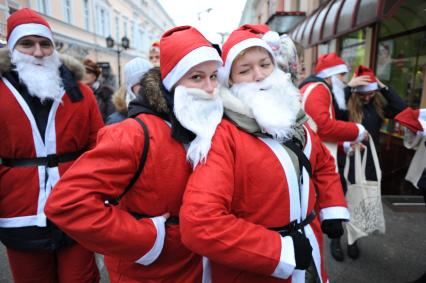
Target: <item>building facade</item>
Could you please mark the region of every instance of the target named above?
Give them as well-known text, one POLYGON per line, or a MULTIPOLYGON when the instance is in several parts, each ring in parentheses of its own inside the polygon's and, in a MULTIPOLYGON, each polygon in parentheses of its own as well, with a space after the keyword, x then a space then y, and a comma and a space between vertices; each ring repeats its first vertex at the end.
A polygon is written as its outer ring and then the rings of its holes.
MULTIPOLYGON (((293 39, 304 47, 304 61, 307 74, 312 74, 318 58, 323 53, 336 52, 348 63, 350 70, 348 77, 352 76, 355 67, 362 64, 373 68, 378 78, 384 83, 393 87, 408 105, 414 108, 426 108, 426 2, 422 0, 296 0, 289 1, 281 0, 259 1, 255 0, 248 0, 240 23, 266 23, 279 32, 286 31, 293 39), (305 13, 305 18, 300 17, 295 24, 284 17, 296 12, 305 13), (282 26, 273 25, 275 20, 281 15, 282 26)), ((404 178, 413 152, 404 148, 402 141, 402 129, 396 122, 386 120, 382 129, 380 154, 383 173, 383 181, 382 190, 384 194, 419 194, 404 178)))
POLYGON ((153 41, 158 40, 165 31, 174 26, 173 21, 157 0, 22 0, 0 0, 0 40, 4 45, 6 36, 6 18, 16 10, 23 7, 29 7, 37 11, 45 17, 54 32, 55 44, 58 51, 75 57, 81 60, 89 58, 98 63, 102 68, 102 73, 105 79, 113 86, 118 86, 118 72, 125 63, 136 56, 147 58, 149 49, 153 41), (129 40, 130 48, 124 49, 121 44, 123 36, 129 40), (114 41, 114 46, 109 48, 105 40, 110 36, 114 41))

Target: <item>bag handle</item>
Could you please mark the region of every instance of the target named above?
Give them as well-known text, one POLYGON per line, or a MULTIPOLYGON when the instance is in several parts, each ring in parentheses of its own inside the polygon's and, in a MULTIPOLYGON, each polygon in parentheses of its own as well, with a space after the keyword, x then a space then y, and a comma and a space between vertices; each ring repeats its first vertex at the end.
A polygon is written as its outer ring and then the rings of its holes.
MULTIPOLYGON (((366 182, 366 178, 365 174, 366 170, 367 154, 367 150, 366 148, 362 154, 361 151, 361 145, 356 144, 354 149, 355 167, 354 174, 355 172, 355 183, 360 184, 366 182)), ((380 166, 378 157, 374 142, 370 134, 369 137, 369 147, 371 151, 373 159, 375 169, 378 182, 381 182, 382 176, 382 172, 380 166)), ((347 155, 344 170, 344 177, 348 184, 351 184, 348 178, 350 162, 350 157, 351 156, 347 155)))
MULTIPOLYGON (((382 177, 382 173, 377 153, 374 142, 370 134, 369 137, 369 144, 372 155, 375 168, 377 178, 378 182, 381 182, 382 177)), ((365 170, 364 171, 365 173, 365 170)))
MULTIPOLYGON (((361 145, 357 144, 356 144, 354 148, 354 157, 355 161, 354 164, 355 168, 354 172, 355 176, 355 182, 356 184, 360 184, 366 181, 365 172, 365 167, 363 170, 363 164, 362 160, 366 160, 366 154, 362 154, 361 151, 361 145)), ((344 175, 345 179, 348 184, 351 184, 348 177, 350 164, 350 155, 348 154, 347 153, 346 158, 344 170, 344 175)))

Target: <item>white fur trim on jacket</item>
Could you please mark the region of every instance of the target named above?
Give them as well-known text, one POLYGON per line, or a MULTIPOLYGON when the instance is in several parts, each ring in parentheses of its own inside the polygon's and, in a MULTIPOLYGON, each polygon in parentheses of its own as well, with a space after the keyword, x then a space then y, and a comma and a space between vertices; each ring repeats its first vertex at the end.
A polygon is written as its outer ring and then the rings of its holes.
POLYGON ((278 278, 282 279, 286 279, 291 276, 295 269, 296 265, 295 259, 294 244, 292 238, 289 236, 284 236, 286 237, 281 237, 281 253, 278 265, 272 274, 272 276, 278 278))
POLYGON ((155 261, 159 256, 162 250, 164 245, 165 233, 165 227, 166 217, 162 216, 152 217, 151 219, 157 231, 157 236, 154 244, 150 251, 147 253, 142 257, 136 261, 138 263, 144 265, 149 265, 155 261))
POLYGON ((357 142, 361 142, 364 138, 364 134, 366 131, 364 126, 360 124, 357 123, 356 125, 358 129, 358 135, 355 141, 357 142))
POLYGON ((333 206, 335 207, 330 207, 324 208, 320 210, 320 215, 319 215, 321 223, 323 220, 334 219, 338 219, 349 220, 350 217, 348 209, 345 207, 337 206, 333 206))

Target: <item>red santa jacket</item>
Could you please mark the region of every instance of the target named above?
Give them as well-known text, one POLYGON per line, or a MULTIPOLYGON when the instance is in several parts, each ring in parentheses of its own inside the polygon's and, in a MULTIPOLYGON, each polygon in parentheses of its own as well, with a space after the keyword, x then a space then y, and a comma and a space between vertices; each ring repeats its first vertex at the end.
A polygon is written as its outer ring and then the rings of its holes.
MULTIPOLYGON (((306 127, 307 139, 304 151, 312 166, 313 176, 310 180, 307 170, 303 170, 304 181, 299 193, 299 179, 288 153, 281 144, 270 138, 259 138, 242 131, 228 121, 223 120, 215 134, 206 164, 197 167, 188 182, 180 215, 182 240, 193 251, 210 259, 213 282, 299 282, 297 278, 304 278, 304 271, 294 270, 294 265, 289 273, 290 279, 283 281, 271 276, 276 270, 282 257, 294 257, 293 247, 282 247, 282 239, 280 234, 267 228, 284 226, 295 220, 305 219, 314 209, 318 211, 321 219, 348 219, 348 214, 338 175, 334 169, 334 161, 329 152, 320 142, 318 136, 306 127), (316 197, 315 186, 319 192, 316 197)), ((327 281, 322 254, 322 234, 318 217, 314 221, 305 227, 305 232, 311 243, 316 266, 322 276, 323 283, 327 281)))
POLYGON ((323 83, 315 82, 311 82, 304 85, 301 89, 302 96, 308 95, 303 98, 304 102, 304 111, 308 114, 315 124, 316 130, 314 126, 313 128, 318 134, 322 141, 326 142, 353 141, 357 139, 358 135, 358 128, 355 123, 337 120, 335 118, 335 114, 332 102, 332 94, 329 89, 323 83), (307 92, 309 89, 309 95, 307 92))
MULTIPOLYGON (((44 140, 41 136, 34 117, 28 105, 8 79, 3 76, 0 80, 0 140, 0 158, 7 159, 14 159, 44 157, 51 154, 61 155, 69 153, 87 150, 94 146, 98 129, 104 125, 97 107, 96 101, 91 90, 83 84, 78 84, 84 98, 78 101, 71 101, 70 96, 64 92, 61 102, 54 102, 50 110, 44 140)), ((0 228, 16 228, 32 226, 46 227, 46 217, 43 211, 46 200, 52 189, 62 174, 72 165, 73 161, 60 164, 55 167, 38 166, 18 167, 8 167, 0 164, 0 228)))
POLYGON ((159 233, 157 225, 148 217, 138 220, 128 212, 133 212, 141 215, 158 216, 169 213, 173 216, 178 216, 183 194, 187 180, 192 170, 186 159, 186 153, 183 145, 172 138, 171 129, 161 118, 153 115, 142 114, 138 116, 147 124, 150 140, 148 154, 143 170, 137 181, 122 199, 119 207, 107 205, 103 201, 117 198, 123 191, 134 175, 139 164, 141 153, 144 146, 144 133, 142 127, 133 119, 128 119, 120 123, 105 127, 99 133, 96 147, 83 155, 61 179, 47 202, 45 210, 49 218, 69 235, 88 249, 104 254, 108 270, 123 278, 139 282, 201 282, 202 270, 201 257, 191 252, 181 243, 179 225, 166 224, 164 245, 158 258, 148 265, 139 264, 155 247, 159 233))

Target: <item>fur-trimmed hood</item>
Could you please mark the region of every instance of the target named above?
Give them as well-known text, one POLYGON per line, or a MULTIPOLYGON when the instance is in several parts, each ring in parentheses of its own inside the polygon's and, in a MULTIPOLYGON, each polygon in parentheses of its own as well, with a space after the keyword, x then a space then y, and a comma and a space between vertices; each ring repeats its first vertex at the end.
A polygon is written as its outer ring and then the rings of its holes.
POLYGON ((168 92, 164 87, 162 83, 160 70, 158 67, 154 67, 144 74, 140 82, 141 88, 136 98, 130 102, 129 106, 128 117, 135 117, 142 113, 155 115, 167 121, 171 124, 172 132, 172 137, 178 141, 186 144, 190 142, 195 138, 195 134, 183 127, 176 118, 173 112, 173 102, 174 96, 172 92, 168 92))
MULTIPOLYGON (((60 59, 62 63, 63 64, 70 70, 76 80, 80 80, 83 78, 85 71, 84 66, 76 59, 70 56, 64 54, 60 54, 60 59)), ((10 49, 6 48, 0 48, 0 74, 3 74, 8 72, 11 71, 11 64, 10 49)))
POLYGON ((132 101, 129 105, 129 116, 136 116, 138 113, 143 112, 141 108, 148 108, 161 115, 167 116, 170 114, 170 110, 172 103, 173 95, 167 91, 164 87, 162 83, 160 70, 158 67, 154 67, 144 74, 140 82, 141 87, 138 94, 137 98, 132 101))

